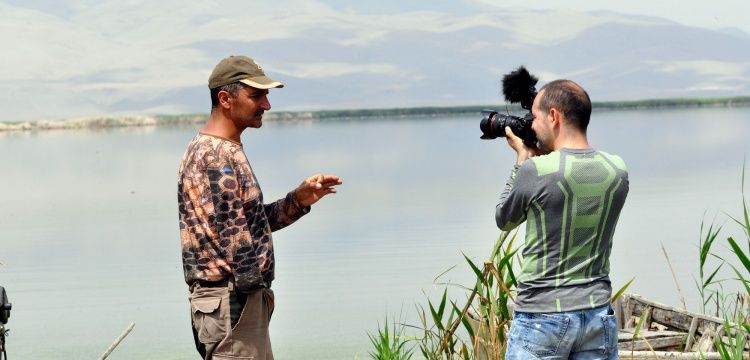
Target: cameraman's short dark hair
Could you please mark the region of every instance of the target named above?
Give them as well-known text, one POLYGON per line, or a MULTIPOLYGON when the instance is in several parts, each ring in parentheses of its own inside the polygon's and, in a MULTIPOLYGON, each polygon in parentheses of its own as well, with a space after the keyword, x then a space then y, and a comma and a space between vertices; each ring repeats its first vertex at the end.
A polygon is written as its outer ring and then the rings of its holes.
POLYGON ((540 92, 544 91, 538 105, 543 112, 547 112, 553 107, 561 111, 567 120, 576 125, 581 131, 586 132, 592 109, 591 101, 588 94, 581 86, 570 80, 561 79, 563 80, 556 80, 546 84, 541 88, 540 92))
POLYGON ((211 106, 212 111, 219 105, 218 94, 221 91, 226 91, 234 97, 237 95, 238 91, 247 86, 247 85, 243 84, 239 82, 224 85, 216 88, 210 89, 210 96, 212 105, 211 106))

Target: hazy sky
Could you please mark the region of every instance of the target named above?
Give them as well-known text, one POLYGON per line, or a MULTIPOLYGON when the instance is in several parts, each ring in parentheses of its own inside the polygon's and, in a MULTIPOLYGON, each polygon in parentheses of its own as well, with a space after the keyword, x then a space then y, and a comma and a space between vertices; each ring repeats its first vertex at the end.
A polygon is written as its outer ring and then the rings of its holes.
MULTIPOLYGON (((342 47, 351 49, 377 41, 393 30, 440 33, 470 28, 482 25, 512 31, 518 46, 552 44, 592 26, 592 22, 629 15, 652 16, 677 22, 684 25, 715 29, 736 28, 750 34, 750 0, 681 1, 672 0, 652 1, 534 1, 445 0, 403 1, 286 0, 266 1, 229 0, 221 1, 132 0, 102 1, 98 0, 56 1, 0 0, 0 40, 4 47, 0 59, 0 121, 77 116, 124 112, 184 112, 193 109, 182 105, 162 104, 160 100, 170 92, 204 83, 217 57, 206 55, 214 44, 271 42, 304 37, 317 32, 347 34, 336 42, 342 47), (526 14, 512 23, 503 23, 497 15, 505 10, 526 14), (592 11, 614 12, 595 18, 583 13, 592 11)), ((337 77, 358 73, 400 76, 399 64, 364 60, 355 62, 322 61, 310 62, 307 57, 323 49, 272 48, 258 55, 261 60, 270 53, 301 52, 295 62, 263 64, 269 72, 296 78, 315 80, 326 76, 337 77)), ((745 71, 747 64, 738 64, 739 72, 745 71)), ((637 21, 637 17, 629 16, 627 21, 637 21)))
MULTIPOLYGON (((750 33, 750 19, 747 15, 750 10, 750 2, 745 0, 724 0, 708 1, 686 0, 624 0, 541 0, 537 1, 519 0, 416 0, 412 1, 394 0, 366 1, 334 0, 321 1, 279 1, 280 5, 270 5, 277 10, 282 10, 286 7, 291 12, 300 9, 293 3, 319 3, 332 9, 342 11, 351 11, 362 14, 379 14, 383 15, 425 10, 445 12, 462 15, 476 12, 477 6, 482 5, 492 7, 520 9, 562 9, 582 11, 597 11, 602 10, 637 15, 653 16, 669 19, 686 25, 713 28, 736 27, 750 33)), ((90 5, 112 2, 113 1, 69 0, 2 0, 0 3, 31 9, 66 19, 71 19, 90 5)), ((116 1, 141 9, 136 11, 146 16, 157 15, 149 12, 149 6, 139 6, 144 1, 116 1)), ((212 4, 218 8, 235 9, 238 1, 216 2, 212 1, 194 1, 197 3, 212 4)), ((269 7, 270 1, 243 1, 258 7, 269 7)))
POLYGON ((538 10, 557 9, 583 11, 613 11, 626 14, 652 16, 669 19, 682 24, 715 29, 729 27, 736 27, 750 33, 750 17, 746 15, 750 10, 750 1, 742 0, 727 0, 709 1, 687 0, 659 0, 655 1, 643 0, 600 0, 596 1, 586 0, 541 0, 537 1, 519 0, 472 0, 460 1, 440 0, 406 1, 392 0, 359 2, 343 0, 327 0, 322 2, 333 8, 340 9, 351 9, 357 12, 375 14, 393 14, 407 11, 424 10, 433 10, 461 14, 469 8, 468 12, 475 13, 474 6, 481 5, 492 7, 519 9, 534 9, 538 10))
POLYGON ((669 19, 685 25, 703 27, 714 29, 729 27, 736 27, 750 33, 750 18, 746 15, 750 8, 750 2, 743 0, 700 1, 696 0, 659 0, 655 1, 641 0, 615 1, 610 0, 596 1, 579 0, 569 1, 541 1, 533 2, 527 1, 513 0, 511 1, 478 1, 497 6, 526 7, 536 9, 551 9, 555 8, 574 9, 584 11, 594 11, 603 10, 624 13, 659 17, 669 19))

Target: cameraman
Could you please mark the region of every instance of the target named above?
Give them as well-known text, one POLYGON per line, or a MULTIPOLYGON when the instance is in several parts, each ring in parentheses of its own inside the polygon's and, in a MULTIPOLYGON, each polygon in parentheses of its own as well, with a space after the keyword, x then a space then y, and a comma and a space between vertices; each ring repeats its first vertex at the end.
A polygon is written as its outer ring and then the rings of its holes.
POLYGON ((496 208, 496 220, 499 228, 507 232, 527 220, 521 274, 518 278, 518 292, 506 355, 507 360, 537 358, 546 359, 617 359, 617 326, 614 312, 610 306, 611 288, 609 276, 609 258, 615 226, 629 189, 626 166, 620 157, 590 148, 586 133, 591 113, 591 102, 585 90, 571 80, 556 80, 545 85, 535 98, 531 109, 534 117, 532 127, 538 139, 538 147, 528 147, 512 131, 509 126, 505 128, 508 144, 517 152, 517 160, 496 208))

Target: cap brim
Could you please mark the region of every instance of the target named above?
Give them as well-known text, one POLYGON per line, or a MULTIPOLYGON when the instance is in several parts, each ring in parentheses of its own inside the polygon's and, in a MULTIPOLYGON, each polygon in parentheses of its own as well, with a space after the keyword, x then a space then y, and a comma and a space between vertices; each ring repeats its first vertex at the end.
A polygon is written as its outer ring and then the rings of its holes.
POLYGON ((241 80, 239 82, 258 89, 284 88, 284 85, 280 82, 272 79, 266 76, 258 76, 250 78, 241 80))

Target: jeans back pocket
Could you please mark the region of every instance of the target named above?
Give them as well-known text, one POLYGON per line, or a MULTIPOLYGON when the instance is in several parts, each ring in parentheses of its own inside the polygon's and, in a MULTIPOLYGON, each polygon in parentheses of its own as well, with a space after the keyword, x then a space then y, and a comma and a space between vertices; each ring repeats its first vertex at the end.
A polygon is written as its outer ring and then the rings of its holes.
POLYGON ((518 323, 513 325, 520 325, 523 345, 524 349, 539 357, 554 355, 557 351, 567 331, 570 322, 570 318, 564 315, 558 314, 532 313, 524 313, 519 316, 515 317, 513 321, 518 323))

